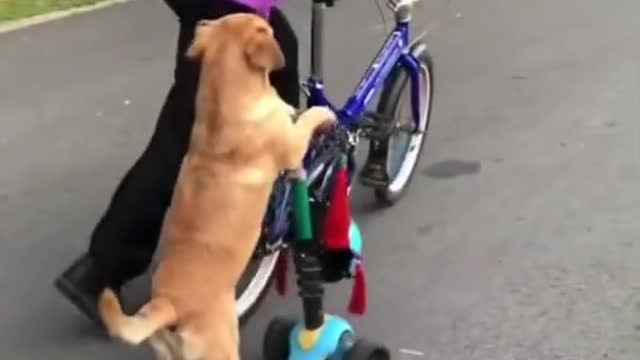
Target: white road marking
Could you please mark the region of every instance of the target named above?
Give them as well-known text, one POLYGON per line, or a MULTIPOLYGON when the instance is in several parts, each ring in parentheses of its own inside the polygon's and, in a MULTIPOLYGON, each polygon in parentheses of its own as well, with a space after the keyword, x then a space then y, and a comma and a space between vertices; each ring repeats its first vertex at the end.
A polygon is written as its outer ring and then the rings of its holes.
POLYGON ((424 352, 418 351, 419 350, 407 349, 402 348, 398 350, 399 352, 407 355, 416 356, 421 356, 421 357, 425 355, 424 352))

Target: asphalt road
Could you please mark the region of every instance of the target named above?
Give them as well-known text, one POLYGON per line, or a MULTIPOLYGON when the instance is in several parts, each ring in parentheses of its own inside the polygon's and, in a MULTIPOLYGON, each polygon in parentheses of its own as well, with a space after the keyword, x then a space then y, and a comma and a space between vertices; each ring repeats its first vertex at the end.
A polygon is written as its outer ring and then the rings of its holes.
MULTIPOLYGON (((370 314, 355 322, 361 334, 387 342, 398 359, 463 360, 637 359, 640 353, 640 321, 637 304, 640 299, 640 198, 636 187, 640 179, 638 114, 640 86, 640 44, 637 40, 639 2, 631 0, 608 2, 596 0, 430 0, 419 12, 417 25, 433 27, 429 38, 436 65, 437 92, 427 149, 408 197, 394 209, 374 210, 372 196, 358 188, 354 205, 365 235, 370 275, 370 314), (411 356, 399 349, 417 350, 411 356)), ((150 359, 150 351, 108 342, 52 290, 51 281, 86 245, 86 238, 121 175, 145 145, 170 80, 177 24, 159 0, 137 1, 0 36, 0 351, 4 360, 150 359)), ((385 32, 371 1, 343 1, 329 16, 327 55, 328 88, 338 100, 348 94, 385 32)), ((259 359, 260 336, 271 314, 298 312, 296 298, 283 300, 273 297, 268 300, 242 334, 245 359, 259 359)), ((286 6, 304 40, 308 34, 308 2, 292 0, 286 6)), ((342 313, 348 304, 344 286, 331 288, 328 306, 342 313)), ((128 293, 134 303, 141 292, 141 282, 128 293)))

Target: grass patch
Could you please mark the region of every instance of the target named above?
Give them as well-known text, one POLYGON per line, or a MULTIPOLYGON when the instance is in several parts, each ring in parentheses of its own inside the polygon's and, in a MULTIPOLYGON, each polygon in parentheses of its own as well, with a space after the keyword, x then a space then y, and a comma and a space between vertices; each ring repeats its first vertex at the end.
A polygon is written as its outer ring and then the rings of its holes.
POLYGON ((80 6, 91 5, 104 1, 102 0, 0 0, 0 23, 47 13, 55 11, 64 10, 80 6))

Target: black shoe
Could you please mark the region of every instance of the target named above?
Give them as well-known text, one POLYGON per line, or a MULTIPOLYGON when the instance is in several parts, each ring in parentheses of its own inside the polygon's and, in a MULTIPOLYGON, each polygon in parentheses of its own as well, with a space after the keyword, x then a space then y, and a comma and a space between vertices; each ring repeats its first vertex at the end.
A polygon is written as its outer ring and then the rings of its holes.
MULTIPOLYGON (((66 298, 91 320, 100 322, 97 306, 98 298, 101 293, 107 285, 95 262, 95 260, 88 255, 84 255, 78 259, 59 277, 55 281, 54 285, 66 298)), ((120 288, 112 289, 119 295, 120 288)))

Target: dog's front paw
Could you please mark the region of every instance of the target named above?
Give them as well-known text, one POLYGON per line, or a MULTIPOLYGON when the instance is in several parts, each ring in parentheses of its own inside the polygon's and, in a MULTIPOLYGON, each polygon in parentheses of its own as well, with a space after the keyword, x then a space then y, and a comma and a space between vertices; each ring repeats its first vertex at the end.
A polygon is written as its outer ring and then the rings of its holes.
POLYGON ((322 106, 314 106, 302 113, 300 120, 304 121, 308 121, 314 124, 312 126, 318 130, 323 130, 330 129, 336 123, 337 119, 336 115, 330 108, 322 106))
POLYGON ((302 116, 320 119, 329 122, 336 122, 336 115, 329 107, 323 106, 314 106, 303 112, 302 116))

